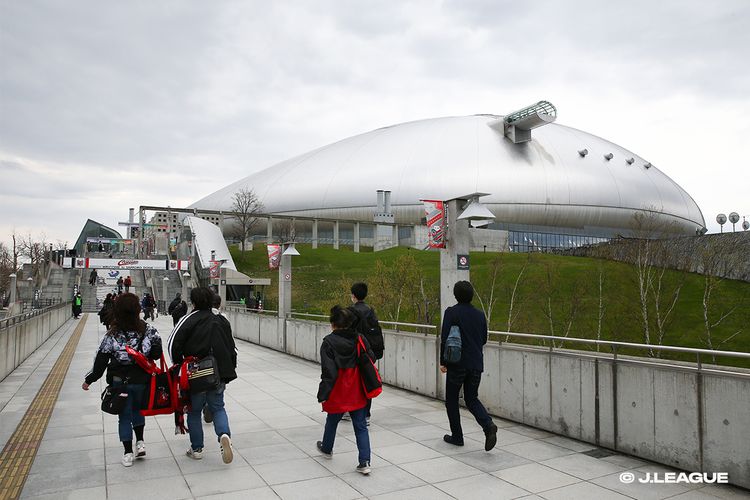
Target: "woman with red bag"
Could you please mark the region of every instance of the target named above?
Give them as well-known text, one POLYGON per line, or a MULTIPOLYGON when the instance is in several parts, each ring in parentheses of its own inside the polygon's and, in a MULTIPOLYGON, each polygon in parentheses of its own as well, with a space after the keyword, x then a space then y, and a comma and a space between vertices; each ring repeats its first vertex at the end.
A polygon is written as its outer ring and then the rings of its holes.
MULTIPOLYGON (((325 458, 331 458, 338 424, 346 412, 350 414, 355 434, 359 455, 359 462, 356 470, 363 474, 369 474, 371 453, 366 417, 367 397, 364 390, 358 367, 358 333, 350 328, 355 318, 352 312, 337 305, 331 309, 330 321, 333 332, 323 339, 320 350, 321 366, 321 380, 317 397, 324 411, 328 413, 325 425, 323 440, 317 442, 317 448, 325 458)), ((374 359, 368 340, 363 339, 368 355, 374 359)))
POLYGON ((143 458, 147 454, 143 437, 145 420, 140 411, 147 380, 151 377, 135 361, 127 351, 127 347, 139 352, 149 359, 160 359, 162 352, 162 342, 157 330, 139 318, 141 310, 138 298, 135 294, 125 293, 114 302, 113 324, 111 329, 105 334, 97 351, 92 370, 86 376, 81 389, 86 390, 107 371, 106 380, 110 386, 124 390, 128 395, 124 408, 118 416, 119 421, 118 432, 124 448, 122 463, 126 468, 133 465, 134 458, 143 458), (134 453, 132 440, 134 432, 136 437, 136 448, 134 453))

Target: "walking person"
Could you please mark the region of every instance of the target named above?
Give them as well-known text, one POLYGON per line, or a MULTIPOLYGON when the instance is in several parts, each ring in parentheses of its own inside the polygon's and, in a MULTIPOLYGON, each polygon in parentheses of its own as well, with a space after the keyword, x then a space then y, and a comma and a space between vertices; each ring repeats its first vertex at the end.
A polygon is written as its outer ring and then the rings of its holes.
POLYGON ((143 310, 144 314, 144 320, 148 320, 150 318, 153 322, 154 318, 154 314, 155 302, 152 296, 147 292, 146 292, 143 297, 141 301, 141 306, 143 310))
POLYGON ((124 277, 120 276, 117 281, 116 284, 117 284, 117 288, 118 294, 121 294, 123 290, 124 282, 123 278, 124 277))
POLYGON ((91 271, 89 280, 89 284, 93 286, 94 285, 96 285, 98 276, 96 269, 95 269, 91 271))
POLYGON ((80 292, 77 292, 73 298, 72 309, 73 315, 75 319, 78 319, 82 312, 82 302, 83 304, 82 298, 80 292))
POLYGON ((446 408, 452 434, 444 435, 444 442, 458 446, 463 446, 464 442, 459 410, 459 392, 463 386, 465 404, 485 433, 485 450, 490 451, 496 444, 497 427, 478 398, 478 391, 483 370, 483 347, 487 341, 488 333, 487 322, 484 313, 474 307, 471 303, 474 293, 472 285, 467 281, 459 281, 454 286, 453 293, 458 303, 446 309, 442 322, 441 339, 441 361, 440 372, 447 373, 446 382, 446 408), (450 364, 446 359, 446 343, 452 326, 458 326, 460 331, 461 347, 460 360, 450 364))
POLYGON ((202 459, 204 448, 204 437, 201 421, 201 412, 207 405, 213 416, 214 430, 218 438, 223 462, 229 464, 233 459, 233 453, 229 423, 224 404, 224 393, 226 384, 238 377, 236 373, 237 353, 229 322, 224 316, 213 314, 212 309, 213 293, 209 288, 201 287, 192 289, 190 296, 193 310, 181 319, 175 327, 169 340, 169 349, 173 364, 182 363, 186 357, 192 356, 200 359, 208 355, 213 354, 221 381, 217 388, 197 393, 190 393, 191 407, 187 418, 191 445, 185 455, 196 460, 202 459))
MULTIPOLYGON (((346 412, 350 415, 355 434, 358 451, 358 463, 356 471, 366 475, 370 473, 371 450, 366 420, 366 412, 367 398, 360 380, 352 381, 352 377, 358 376, 357 365, 357 347, 359 334, 351 328, 354 318, 354 313, 337 305, 331 309, 330 320, 332 332, 323 339, 320 349, 321 367, 321 378, 317 398, 327 415, 322 441, 317 441, 317 448, 324 457, 332 458, 337 426, 346 412)), ((374 356, 365 337, 363 341, 370 356, 374 356)))
POLYGON ((168 313, 172 316, 173 320, 173 326, 177 324, 182 317, 187 314, 188 310, 187 304, 181 297, 181 293, 177 293, 176 296, 170 304, 168 308, 168 313))
MULTIPOLYGON (((368 340, 375 357, 372 359, 377 360, 383 358, 384 348, 384 340, 382 330, 375 312, 364 300, 367 296, 368 292, 367 284, 363 282, 356 282, 351 287, 351 299, 354 304, 350 307, 355 313, 355 318, 354 329, 368 340)), ((367 425, 370 425, 372 399, 367 399, 366 414, 367 425)))
POLYGON ((98 314, 100 317, 100 321, 108 331, 113 320, 114 314, 114 302, 113 295, 109 292, 104 300, 102 307, 98 314))
POLYGON ((135 458, 143 458, 147 454, 144 439, 145 418, 140 413, 146 384, 150 376, 138 366, 126 350, 126 345, 142 353, 149 359, 156 360, 162 356, 162 343, 157 330, 139 318, 140 308, 138 297, 133 294, 123 294, 114 303, 114 322, 111 329, 104 335, 96 354, 92 370, 86 375, 82 386, 82 390, 88 390, 91 384, 100 379, 106 369, 106 382, 115 389, 124 390, 128 395, 125 407, 118 417, 118 434, 124 448, 124 453, 121 461, 124 467, 131 467, 135 458), (136 437, 135 452, 132 441, 134 432, 136 437))
POLYGON ((129 290, 132 284, 132 281, 130 276, 129 275, 124 279, 125 293, 129 293, 129 290))

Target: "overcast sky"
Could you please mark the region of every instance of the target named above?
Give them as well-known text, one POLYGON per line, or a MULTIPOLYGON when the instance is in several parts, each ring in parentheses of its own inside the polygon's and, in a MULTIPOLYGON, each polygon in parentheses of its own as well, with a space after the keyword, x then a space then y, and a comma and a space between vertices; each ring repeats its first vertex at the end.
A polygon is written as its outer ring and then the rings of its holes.
POLYGON ((61 1, 0 0, 0 240, 7 242, 11 231, 74 243, 87 217, 113 227, 127 218, 128 208, 143 205, 184 206, 253 172, 317 147, 386 125, 432 117, 484 113, 502 114, 545 98, 558 108, 558 122, 608 139, 649 160, 683 187, 699 204, 711 232, 717 232, 716 213, 736 211, 750 220, 750 147, 750 0, 611 1, 589 0, 519 2, 514 0, 376 1, 61 1))

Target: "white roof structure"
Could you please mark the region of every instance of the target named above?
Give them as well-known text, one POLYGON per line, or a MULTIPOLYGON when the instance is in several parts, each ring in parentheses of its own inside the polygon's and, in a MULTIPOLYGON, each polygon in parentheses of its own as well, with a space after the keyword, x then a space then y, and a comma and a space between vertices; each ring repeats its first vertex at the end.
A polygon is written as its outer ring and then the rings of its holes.
POLYGON ((215 260, 225 260, 225 263, 221 267, 237 271, 234 263, 220 228, 213 224, 198 217, 189 216, 182 222, 188 224, 193 235, 193 244, 201 264, 204 269, 208 269, 211 261, 211 250, 215 251, 215 260))
POLYGON ((423 215, 420 199, 450 199, 466 193, 479 192, 492 193, 481 200, 496 215, 496 221, 508 224, 574 228, 582 231, 624 233, 632 226, 634 213, 645 210, 657 214, 658 219, 677 233, 693 234, 706 228, 703 216, 693 198, 664 173, 645 159, 618 145, 586 132, 554 123, 533 129, 531 141, 515 144, 496 129, 499 115, 473 115, 422 120, 382 128, 342 140, 280 163, 250 175, 198 201, 191 206, 201 209, 230 210, 233 194, 242 187, 254 190, 264 205, 264 212, 313 217, 349 219, 371 221, 376 207, 376 189, 390 190, 395 222, 402 224, 418 224, 423 215))

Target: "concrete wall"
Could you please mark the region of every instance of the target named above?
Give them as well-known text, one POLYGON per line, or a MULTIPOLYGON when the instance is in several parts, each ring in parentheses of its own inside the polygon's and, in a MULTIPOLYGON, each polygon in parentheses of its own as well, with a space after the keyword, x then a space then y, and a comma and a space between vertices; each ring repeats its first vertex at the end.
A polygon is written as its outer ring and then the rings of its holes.
MULTIPOLYGON (((750 371, 739 369, 726 373, 698 371, 695 364, 618 357, 617 361, 604 354, 559 349, 554 351, 531 346, 492 343, 484 349, 485 370, 480 388, 480 398, 492 414, 576 439, 689 471, 728 472, 732 483, 750 489, 750 371)), ((384 383, 436 398, 444 398, 444 376, 438 373, 438 345, 436 336, 384 330, 386 350, 378 364, 384 383)), ((236 337, 310 360, 319 361, 319 345, 331 328, 325 323, 296 319, 281 320, 275 317, 235 311, 228 311, 236 337)))
POLYGON ((71 317, 70 303, 64 303, 22 316, 7 319, 0 322, 0 382, 25 360, 71 317))

